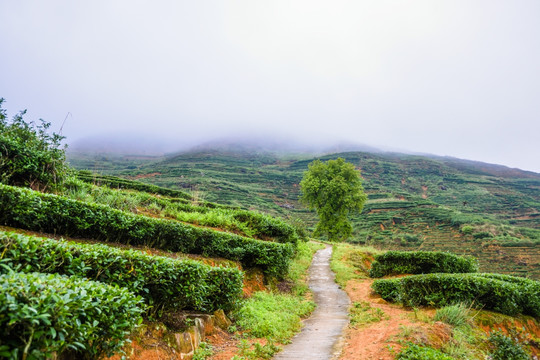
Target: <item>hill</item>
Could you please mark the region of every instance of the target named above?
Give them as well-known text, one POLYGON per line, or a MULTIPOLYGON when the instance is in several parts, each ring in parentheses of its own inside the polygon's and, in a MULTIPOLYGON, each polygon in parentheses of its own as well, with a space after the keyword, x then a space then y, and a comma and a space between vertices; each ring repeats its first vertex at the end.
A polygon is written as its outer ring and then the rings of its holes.
POLYGON ((169 188, 190 190, 205 200, 243 208, 263 211, 284 217, 291 222, 312 226, 317 218, 298 203, 299 191, 298 185, 307 166, 315 158, 326 160, 341 156, 361 170, 369 199, 361 215, 354 218, 355 230, 352 242, 388 248, 451 250, 458 253, 479 256, 483 271, 494 271, 540 278, 540 174, 510 168, 503 166, 444 157, 375 152, 346 152, 319 156, 303 153, 284 154, 259 148, 237 146, 233 147, 201 148, 157 159, 136 159, 125 157, 102 155, 98 157, 69 157, 74 167, 90 169, 99 173, 117 175, 169 188))

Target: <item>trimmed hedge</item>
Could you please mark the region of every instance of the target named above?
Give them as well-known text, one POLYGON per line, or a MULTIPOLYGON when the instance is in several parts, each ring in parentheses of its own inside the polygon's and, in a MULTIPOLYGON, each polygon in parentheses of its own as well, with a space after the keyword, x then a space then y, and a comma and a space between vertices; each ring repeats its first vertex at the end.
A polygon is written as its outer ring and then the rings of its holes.
POLYGON ((0 261, 0 273, 7 268, 22 272, 58 273, 83 277, 93 280, 125 287, 136 294, 142 296, 153 311, 187 309, 201 311, 214 311, 218 309, 230 310, 238 301, 242 292, 242 272, 234 268, 214 267, 190 260, 178 260, 165 257, 147 255, 139 251, 125 250, 97 244, 93 245, 73 243, 12 233, 0 232, 0 253, 4 255, 0 261))
POLYGON ((258 236, 259 235, 268 236, 273 238, 277 241, 283 243, 292 243, 296 246, 300 238, 294 227, 279 218, 274 218, 257 212, 245 210, 233 210, 233 218, 243 223, 246 223, 248 227, 252 228, 258 236))
POLYGON ((294 250, 293 245, 262 241, 243 237, 238 235, 201 228, 171 220, 153 218, 120 211, 104 205, 87 203, 51 194, 45 194, 27 189, 0 184, 0 224, 38 231, 77 237, 83 237, 134 245, 142 245, 177 252, 219 257, 240 261, 245 268, 258 267, 267 275, 282 277, 287 273, 294 250))
POLYGON ((540 318, 540 282, 532 280, 496 274, 427 274, 411 276, 397 279, 388 279, 376 280, 372 285, 373 290, 381 295, 385 300, 402 302, 406 306, 430 305, 440 307, 457 303, 468 303, 505 314, 512 315, 520 313, 540 318))
POLYGON ((154 185, 148 184, 142 182, 125 179, 113 176, 96 174, 89 171, 82 170, 76 173, 77 178, 85 182, 94 184, 95 183, 102 185, 106 185, 112 188, 125 189, 129 189, 173 197, 188 200, 192 199, 191 195, 183 191, 165 188, 154 185))
POLYGON ((26 274, 12 272, 0 276, 0 357, 14 360, 24 358, 26 349, 27 359, 48 359, 53 357, 53 353, 61 353, 65 351, 76 354, 75 359, 95 359, 105 356, 110 356, 121 349, 126 341, 126 337, 141 320, 142 306, 142 299, 123 288, 77 278, 71 278, 59 275, 31 273, 26 274))
MULTIPOLYGON (((175 211, 204 214, 216 214, 218 220, 222 215, 249 228, 248 236, 271 237, 278 242, 290 242, 295 244, 299 241, 299 236, 295 228, 280 218, 276 218, 254 211, 245 210, 208 203, 204 203, 200 205, 194 205, 189 201, 184 199, 164 197, 157 197, 147 192, 139 191, 132 193, 121 192, 122 196, 126 198, 127 203, 128 197, 136 198, 144 204, 157 204, 161 209, 161 211, 170 212, 170 216, 175 217, 175 211)), ((94 192, 100 193, 101 191, 116 194, 121 190, 89 185, 76 180, 69 183, 70 190, 77 190, 82 187, 86 187, 86 191, 94 198, 94 192)), ((126 208, 124 201, 120 201, 120 204, 116 204, 107 198, 105 204, 114 208, 121 210, 132 210, 126 208)), ((215 227, 222 227, 220 221, 215 222, 204 219, 200 224, 215 227)))
POLYGON ((376 256, 369 273, 370 276, 375 278, 382 277, 386 275, 407 274, 447 273, 472 273, 478 271, 478 265, 476 259, 472 257, 465 257, 445 252, 415 251, 390 251, 376 256))

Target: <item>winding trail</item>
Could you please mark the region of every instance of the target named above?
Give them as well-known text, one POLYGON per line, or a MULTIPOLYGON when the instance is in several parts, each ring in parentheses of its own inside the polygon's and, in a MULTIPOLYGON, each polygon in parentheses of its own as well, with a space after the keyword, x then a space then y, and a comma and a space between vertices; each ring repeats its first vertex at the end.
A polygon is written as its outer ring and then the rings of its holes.
POLYGON ((343 332, 349 321, 348 314, 349 298, 345 292, 338 287, 334 280, 335 276, 330 267, 330 257, 332 253, 332 247, 328 246, 324 249, 320 250, 315 254, 309 270, 309 286, 313 293, 317 307, 310 318, 304 321, 304 327, 301 332, 294 337, 291 344, 285 346, 282 352, 278 353, 273 359, 280 360, 320 359, 325 360, 335 359, 339 356, 342 337, 343 332))

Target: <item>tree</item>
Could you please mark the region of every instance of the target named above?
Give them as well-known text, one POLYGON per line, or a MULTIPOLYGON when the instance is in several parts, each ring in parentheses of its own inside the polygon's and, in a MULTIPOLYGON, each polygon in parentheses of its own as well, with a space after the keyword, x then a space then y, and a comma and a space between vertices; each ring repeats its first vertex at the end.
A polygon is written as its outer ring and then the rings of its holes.
POLYGON ((51 124, 40 119, 40 124, 28 123, 22 118, 27 111, 21 111, 8 122, 6 109, 2 109, 3 98, 0 98, 0 183, 21 186, 27 186, 37 190, 52 190, 62 185, 67 171, 67 166, 65 162, 65 149, 61 143, 63 136, 54 133, 50 136, 47 131, 51 124))
POLYGON ((308 167, 300 184, 302 193, 301 201, 307 205, 310 210, 315 210, 320 218, 315 230, 314 236, 326 234, 330 241, 344 241, 352 234, 352 226, 348 217, 353 212, 360 212, 367 197, 363 190, 360 171, 356 170, 353 164, 347 162, 341 158, 324 163, 319 160, 313 161, 308 167))

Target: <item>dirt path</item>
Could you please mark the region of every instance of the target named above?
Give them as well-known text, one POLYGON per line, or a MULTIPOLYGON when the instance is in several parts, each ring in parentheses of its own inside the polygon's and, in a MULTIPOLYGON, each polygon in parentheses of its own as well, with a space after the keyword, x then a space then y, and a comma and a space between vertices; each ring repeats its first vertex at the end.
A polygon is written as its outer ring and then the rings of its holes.
MULTIPOLYGON (((375 323, 360 325, 356 328, 351 327, 347 329, 345 342, 341 358, 341 360, 368 360, 372 359, 381 360, 387 360, 394 359, 396 354, 402 346, 399 341, 398 334, 402 333, 408 329, 414 329, 415 335, 421 337, 425 336, 422 330, 422 324, 414 319, 414 312, 406 309, 399 305, 391 304, 385 301, 377 295, 372 293, 370 286, 373 280, 369 279, 362 280, 352 280, 348 282, 346 289, 353 302, 368 302, 371 307, 381 309, 385 315, 384 319, 375 323)), ((446 329, 440 329, 442 333, 437 336, 445 337, 446 329)), ((425 311, 426 316, 430 311, 425 311)))
POLYGON ((317 308, 309 319, 304 321, 304 327, 301 332, 292 339, 292 343, 284 347, 283 351, 277 354, 273 359, 280 360, 319 359, 330 360, 338 357, 340 350, 340 341, 344 329, 348 323, 348 308, 350 301, 346 293, 340 289, 334 280, 334 274, 330 269, 330 257, 333 249, 329 246, 319 251, 315 254, 309 272, 309 285, 314 295, 314 300, 317 304, 317 308))

